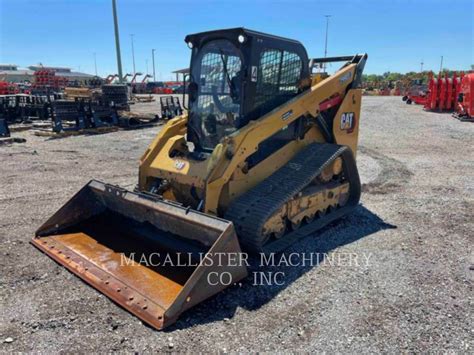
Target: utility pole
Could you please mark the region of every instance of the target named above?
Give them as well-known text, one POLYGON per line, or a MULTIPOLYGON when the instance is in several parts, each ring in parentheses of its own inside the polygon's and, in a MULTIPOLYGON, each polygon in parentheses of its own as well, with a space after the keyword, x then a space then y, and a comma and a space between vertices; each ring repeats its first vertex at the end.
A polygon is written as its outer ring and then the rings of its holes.
POLYGON ((440 70, 440 74, 442 72, 443 64, 443 56, 441 56, 440 70))
MULTIPOLYGON (((325 15, 326 19, 326 28, 325 43, 324 58, 328 57, 327 56, 327 48, 328 38, 328 34, 329 18, 333 15, 325 15)), ((324 63, 323 66, 324 70, 326 67, 326 63, 324 63)))
POLYGON ((95 72, 95 76, 98 76, 97 65, 96 57, 96 53, 95 52, 93 53, 94 57, 95 72))
POLYGON ((423 64, 424 66, 423 58, 420 64, 421 66, 420 71, 422 74, 423 70, 423 64))
POLYGON ((114 21, 115 41, 116 47, 117 63, 118 69, 119 83, 122 83, 123 81, 122 67, 121 58, 120 48, 119 33, 118 22, 116 6, 116 0, 112 0, 113 15, 114 21))
POLYGON ((153 73, 153 78, 154 82, 156 82, 155 69, 155 62, 154 55, 155 49, 152 49, 152 57, 153 73))
POLYGON ((132 55, 133 65, 133 75, 137 74, 136 73, 135 63, 134 48, 134 34, 130 34, 131 38, 132 55))

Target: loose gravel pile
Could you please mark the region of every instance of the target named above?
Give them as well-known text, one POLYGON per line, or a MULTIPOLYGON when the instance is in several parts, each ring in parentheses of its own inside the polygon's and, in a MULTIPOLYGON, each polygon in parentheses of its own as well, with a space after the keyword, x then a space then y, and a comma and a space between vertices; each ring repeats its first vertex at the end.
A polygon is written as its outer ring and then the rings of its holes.
MULTIPOLYGON (((474 260, 473 251, 474 172, 473 151, 474 124, 458 121, 445 114, 424 112, 420 106, 408 106, 397 97, 364 97, 363 101, 358 161, 363 187, 362 203, 353 214, 295 245, 285 253, 319 253, 319 265, 267 267, 260 269, 253 266, 251 271, 284 272, 282 284, 256 286, 253 274, 239 285, 229 289, 185 313, 175 325, 161 332, 153 330, 31 246, 29 242, 37 228, 75 193, 92 178, 131 188, 136 184, 139 158, 160 128, 116 132, 97 136, 81 136, 58 139, 37 138, 29 131, 14 134, 27 139, 26 143, 0 147, 0 351, 82 352, 97 351, 280 351, 373 352, 474 352, 473 303, 474 260)), ((132 109, 140 111, 140 103, 132 109)))

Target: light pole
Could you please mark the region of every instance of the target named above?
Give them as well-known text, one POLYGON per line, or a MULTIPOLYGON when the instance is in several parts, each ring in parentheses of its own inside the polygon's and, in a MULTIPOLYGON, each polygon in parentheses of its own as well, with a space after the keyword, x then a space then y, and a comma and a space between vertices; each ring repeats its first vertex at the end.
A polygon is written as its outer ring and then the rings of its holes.
MULTIPOLYGON (((328 34, 329 18, 333 15, 325 15, 326 19, 326 30, 325 41, 325 45, 324 58, 328 57, 327 56, 327 48, 328 38, 328 34)), ((326 63, 324 63, 324 70, 326 67, 326 63)))
POLYGON ((116 47, 117 63, 118 69, 119 83, 123 82, 122 68, 121 59, 120 48, 119 33, 118 22, 116 6, 116 0, 112 0, 112 4, 114 23, 115 39, 116 47))
POLYGON ((98 76, 97 65, 96 57, 96 53, 95 52, 93 53, 94 57, 95 72, 95 76, 98 76))
POLYGON ((440 70, 440 74, 442 72, 443 64, 443 56, 441 56, 440 70))
POLYGON ((134 34, 130 34, 131 40, 132 53, 133 69, 133 73, 135 76, 136 71, 135 64, 134 47, 134 34))
POLYGON ((420 64, 421 66, 420 71, 422 74, 423 70, 423 64, 424 66, 423 58, 420 64))
POLYGON ((155 69, 155 62, 154 55, 155 49, 152 49, 152 57, 153 73, 153 78, 154 82, 156 82, 155 69))

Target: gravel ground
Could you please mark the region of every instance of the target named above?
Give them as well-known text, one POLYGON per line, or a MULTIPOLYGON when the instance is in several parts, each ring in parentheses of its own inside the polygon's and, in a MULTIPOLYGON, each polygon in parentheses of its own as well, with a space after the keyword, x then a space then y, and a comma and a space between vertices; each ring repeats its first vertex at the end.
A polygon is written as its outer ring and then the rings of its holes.
POLYGON ((358 161, 363 187, 362 203, 353 214, 293 246, 288 252, 312 252, 327 253, 318 266, 264 268, 264 271, 281 271, 285 273, 283 285, 255 286, 251 277, 185 313, 175 325, 161 332, 147 326, 31 246, 29 242, 38 226, 93 177, 101 180, 131 188, 136 183, 138 159, 160 128, 116 132, 97 136, 81 136, 55 140, 36 137, 30 132, 20 132, 14 135, 28 139, 26 143, 0 147, 0 302, 0 351, 83 352, 96 351, 222 351, 243 351, 394 352, 473 352, 473 244, 474 177, 473 148, 474 124, 457 121, 448 114, 428 113, 418 106, 408 106, 396 97, 364 97, 363 103, 358 161), (343 261, 346 255, 358 255, 358 262, 343 261))

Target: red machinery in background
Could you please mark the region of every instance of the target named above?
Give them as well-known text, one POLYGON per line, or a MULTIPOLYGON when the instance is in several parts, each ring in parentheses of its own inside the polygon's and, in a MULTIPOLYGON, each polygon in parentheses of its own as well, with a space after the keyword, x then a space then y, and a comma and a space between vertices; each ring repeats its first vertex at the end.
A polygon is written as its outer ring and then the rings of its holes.
POLYGON ((12 95, 20 93, 20 90, 16 84, 7 82, 5 81, 0 81, 0 95, 12 95))
POLYGON ((435 110, 437 106, 438 100, 438 92, 439 80, 434 77, 433 73, 430 73, 428 84, 428 91, 425 104, 424 105, 424 109, 427 110, 435 110))
POLYGON ((387 86, 379 90, 379 96, 390 96, 390 88, 387 86))
POLYGON ((146 94, 147 92, 147 80, 153 76, 146 73, 140 82, 132 81, 131 85, 132 87, 132 93, 137 94, 146 94))
POLYGON ((420 105, 425 105, 427 98, 427 86, 423 84, 422 79, 411 80, 409 87, 407 84, 405 87, 405 94, 402 98, 408 105, 414 103, 420 105))
POLYGON ((168 95, 173 94, 173 89, 165 86, 158 86, 154 88, 153 91, 154 94, 164 94, 168 95))
POLYGON ((57 90, 64 88, 68 85, 68 79, 61 76, 57 76, 54 70, 48 69, 43 69, 34 72, 34 81, 31 89, 37 89, 52 88, 57 90))
POLYGON ((474 122, 474 73, 470 73, 460 78, 459 83, 459 92, 456 98, 456 103, 454 117, 455 117, 463 121, 469 121, 474 122))
POLYGON ((394 96, 401 96, 401 88, 397 87, 391 91, 391 95, 394 96))
MULTIPOLYGON (((458 111, 458 107, 459 95, 461 91, 461 81, 462 81, 464 77, 464 73, 461 73, 461 75, 459 78, 454 72, 453 81, 453 93, 454 99, 453 97, 454 103, 453 109, 456 111, 458 111)), ((468 74, 468 76, 470 75, 472 74, 468 74)))
POLYGON ((455 104, 455 98, 453 95, 454 92, 453 81, 454 78, 449 78, 447 73, 445 74, 446 92, 446 96, 445 109, 449 111, 450 110, 452 110, 455 104))
POLYGON ((447 85, 445 78, 442 77, 440 72, 438 78, 438 90, 437 107, 439 111, 444 111, 446 108, 447 85))
POLYGON ((402 98, 409 104, 414 103, 423 105, 425 110, 443 112, 455 111, 454 116, 463 121, 474 121, 474 73, 464 74, 462 71, 459 75, 455 71, 450 78, 447 72, 443 76, 440 72, 436 78, 433 73, 429 73, 428 87, 425 93, 420 90, 418 86, 412 85, 407 95, 402 98))
POLYGON ((427 97, 424 106, 425 111, 426 110, 443 112, 441 111, 451 111, 456 110, 458 98, 461 88, 460 83, 464 77, 464 73, 460 73, 460 79, 455 71, 452 78, 449 77, 447 73, 443 77, 440 72, 437 78, 430 74, 427 97))
POLYGON ((117 79, 118 75, 116 74, 111 74, 107 76, 105 80, 105 84, 111 84, 116 77, 117 79))
POLYGON ((423 93, 421 92, 417 95, 408 95, 408 99, 407 97, 406 102, 408 104, 414 103, 418 105, 425 105, 426 103, 427 98, 426 97, 426 93, 423 93))
POLYGON ((410 88, 407 90, 407 94, 402 99, 408 104, 414 103, 423 105, 425 110, 442 112, 449 111, 455 111, 459 112, 463 109, 463 115, 471 106, 469 99, 461 105, 457 102, 463 90, 468 92, 467 97, 473 92, 470 88, 470 79, 465 79, 465 83, 462 87, 463 78, 472 77, 473 73, 466 76, 461 72, 460 77, 455 71, 451 78, 446 72, 444 76, 440 72, 436 78, 433 73, 430 72, 427 87, 420 84, 418 80, 413 81, 410 88))

